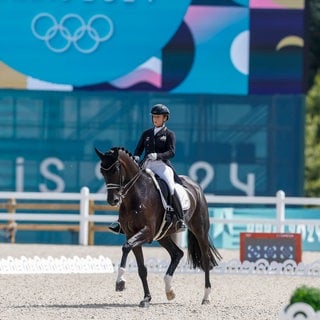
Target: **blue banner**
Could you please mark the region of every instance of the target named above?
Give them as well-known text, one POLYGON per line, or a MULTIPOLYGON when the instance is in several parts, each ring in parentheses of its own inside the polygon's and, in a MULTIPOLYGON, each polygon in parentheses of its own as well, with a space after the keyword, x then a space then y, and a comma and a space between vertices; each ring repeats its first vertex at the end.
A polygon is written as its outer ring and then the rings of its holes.
POLYGON ((302 137, 304 130, 304 96, 253 96, 247 97, 155 94, 135 93, 119 93, 75 92, 65 93, 34 91, 0 91, 0 190, 70 192, 77 192, 84 186, 88 186, 92 192, 105 191, 98 165, 99 161, 94 151, 95 146, 104 152, 114 146, 122 146, 133 152, 143 130, 152 126, 149 107, 158 102, 168 105, 171 112, 168 127, 175 131, 177 143, 175 156, 172 161, 178 173, 187 175, 200 183, 206 193, 229 195, 274 195, 279 189, 284 190, 287 195, 301 195, 303 188, 303 163, 304 146, 302 137))

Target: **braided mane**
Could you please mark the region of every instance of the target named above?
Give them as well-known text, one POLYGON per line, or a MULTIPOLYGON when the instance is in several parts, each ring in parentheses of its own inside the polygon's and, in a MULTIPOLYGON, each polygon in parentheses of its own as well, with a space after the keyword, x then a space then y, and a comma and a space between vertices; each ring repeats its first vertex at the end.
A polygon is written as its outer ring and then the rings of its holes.
POLYGON ((134 157, 132 153, 127 150, 126 148, 122 147, 114 147, 110 149, 114 152, 118 152, 117 153, 120 151, 122 151, 126 153, 133 161, 137 162, 134 157))

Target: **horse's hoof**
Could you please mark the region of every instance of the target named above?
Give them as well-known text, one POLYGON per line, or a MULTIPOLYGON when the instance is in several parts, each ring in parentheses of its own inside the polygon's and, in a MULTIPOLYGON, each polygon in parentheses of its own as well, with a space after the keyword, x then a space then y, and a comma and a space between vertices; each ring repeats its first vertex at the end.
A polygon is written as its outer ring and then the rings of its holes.
POLYGON ((139 307, 146 308, 150 306, 150 301, 149 300, 145 300, 145 299, 141 301, 139 305, 139 307))
POLYGON ((210 300, 206 299, 203 299, 202 301, 202 305, 206 305, 210 304, 210 300))
POLYGON ((173 290, 169 290, 171 291, 166 292, 167 300, 173 300, 175 298, 175 294, 173 290))
POLYGON ((115 290, 118 291, 124 291, 125 287, 125 281, 121 280, 122 281, 116 282, 116 285, 115 290))
POLYGON ((141 301, 139 305, 139 307, 146 308, 148 308, 150 305, 150 303, 146 301, 141 301))

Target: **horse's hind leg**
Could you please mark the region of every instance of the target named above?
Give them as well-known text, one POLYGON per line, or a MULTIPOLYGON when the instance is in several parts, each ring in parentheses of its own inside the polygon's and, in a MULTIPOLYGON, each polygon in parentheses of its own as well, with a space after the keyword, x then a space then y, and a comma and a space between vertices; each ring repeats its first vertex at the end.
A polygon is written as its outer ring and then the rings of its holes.
POLYGON ((178 265, 184 254, 184 253, 175 243, 171 238, 172 237, 167 237, 158 241, 161 246, 165 248, 168 252, 171 258, 171 261, 164 278, 166 295, 168 300, 171 300, 175 298, 175 295, 174 290, 172 286, 172 278, 175 271, 178 265))
POLYGON ((211 262, 212 252, 211 254, 209 239, 202 237, 202 236, 198 238, 198 241, 201 253, 201 262, 202 268, 205 274, 205 282, 204 295, 202 300, 202 304, 209 304, 210 302, 211 287, 210 276, 210 270, 212 267, 212 260, 211 262))
POLYGON ((211 285, 210 280, 210 270, 215 264, 216 266, 216 261, 213 255, 209 239, 206 232, 204 232, 201 230, 197 230, 197 234, 189 230, 188 237, 188 249, 189 257, 193 264, 193 268, 200 268, 204 271, 205 277, 205 282, 204 295, 202 300, 202 304, 209 304, 210 302, 211 285))
POLYGON ((211 287, 209 276, 209 268, 206 268, 204 272, 205 272, 205 283, 204 296, 202 302, 202 304, 208 304, 210 303, 210 299, 211 287))
POLYGON ((210 258, 211 254, 210 249, 208 238, 200 237, 201 239, 198 238, 198 241, 201 253, 201 262, 202 268, 205 274, 205 282, 204 295, 202 300, 202 304, 209 304, 210 302, 211 287, 210 276, 211 263, 210 258))

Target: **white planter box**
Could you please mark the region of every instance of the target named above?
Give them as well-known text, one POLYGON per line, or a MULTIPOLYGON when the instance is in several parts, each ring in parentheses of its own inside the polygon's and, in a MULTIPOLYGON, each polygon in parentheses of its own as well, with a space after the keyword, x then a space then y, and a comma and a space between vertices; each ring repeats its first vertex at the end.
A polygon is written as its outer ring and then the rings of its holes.
POLYGON ((282 311, 280 312, 279 319, 282 320, 320 320, 320 311, 316 312, 314 310, 309 304, 303 303, 296 303, 289 306, 284 307, 282 311))

